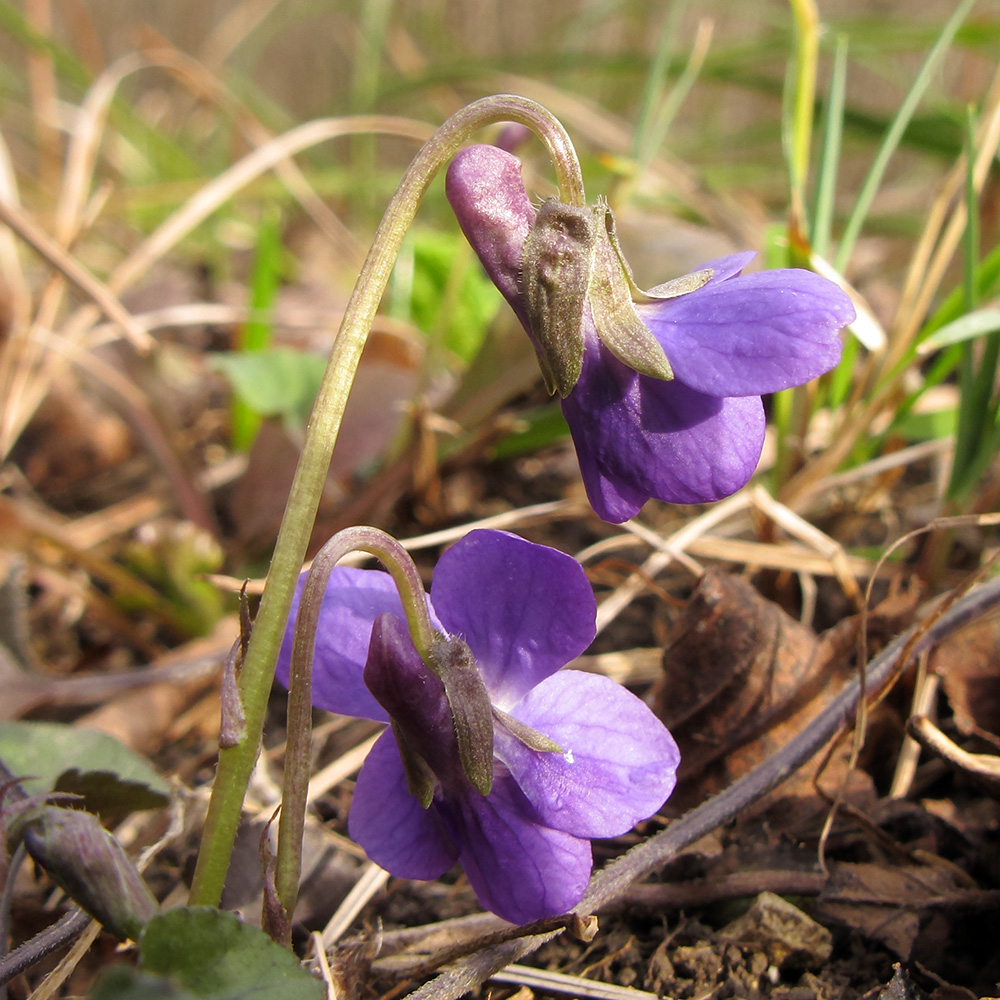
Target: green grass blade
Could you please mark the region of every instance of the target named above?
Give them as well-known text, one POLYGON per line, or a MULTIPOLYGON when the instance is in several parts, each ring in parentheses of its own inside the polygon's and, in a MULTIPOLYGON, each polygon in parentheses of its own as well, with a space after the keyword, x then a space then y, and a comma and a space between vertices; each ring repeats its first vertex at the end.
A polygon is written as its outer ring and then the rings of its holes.
POLYGON ((828 96, 824 104, 822 145, 820 151, 813 206, 813 217, 810 240, 814 252, 825 259, 828 254, 835 210, 836 184, 842 139, 846 88, 848 41, 846 35, 837 35, 836 46, 828 96))
MULTIPOLYGON (((249 298, 250 316, 242 328, 238 347, 243 352, 259 352, 271 346, 273 330, 271 315, 280 284, 282 268, 281 219, 278 210, 264 212, 259 226, 255 259, 250 278, 249 298)), ((233 397, 231 408, 232 442, 234 449, 245 450, 252 444, 260 425, 260 418, 250 405, 238 397, 233 397)))
POLYGON ((968 14, 975 0, 961 0, 952 16, 948 20, 920 69, 911 87, 884 137, 882 144, 863 184, 856 203, 846 225, 834 263, 837 270, 843 273, 891 157, 895 151, 942 57, 951 44, 962 22, 968 14))

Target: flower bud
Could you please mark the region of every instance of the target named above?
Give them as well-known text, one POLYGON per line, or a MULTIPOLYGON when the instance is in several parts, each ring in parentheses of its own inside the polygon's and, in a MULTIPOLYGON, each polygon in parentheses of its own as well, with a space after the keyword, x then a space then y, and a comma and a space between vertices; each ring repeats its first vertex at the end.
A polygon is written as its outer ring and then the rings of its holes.
POLYGON ((50 806, 45 806, 22 815, 12 826, 9 839, 20 837, 31 856, 74 901, 119 939, 136 939, 147 921, 158 912, 158 904, 142 877, 117 841, 105 830, 96 816, 83 811, 50 806))

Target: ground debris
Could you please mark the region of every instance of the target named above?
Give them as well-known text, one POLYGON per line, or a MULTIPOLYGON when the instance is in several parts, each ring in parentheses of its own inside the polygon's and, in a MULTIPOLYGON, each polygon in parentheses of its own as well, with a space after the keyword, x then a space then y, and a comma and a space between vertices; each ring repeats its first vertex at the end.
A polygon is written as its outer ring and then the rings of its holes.
POLYGON ((747 911, 720 931, 720 937, 731 940, 741 946, 756 946, 762 949, 771 964, 779 968, 790 967, 813 970, 821 967, 829 958, 832 951, 832 936, 830 932, 782 897, 770 892, 762 892, 747 911))

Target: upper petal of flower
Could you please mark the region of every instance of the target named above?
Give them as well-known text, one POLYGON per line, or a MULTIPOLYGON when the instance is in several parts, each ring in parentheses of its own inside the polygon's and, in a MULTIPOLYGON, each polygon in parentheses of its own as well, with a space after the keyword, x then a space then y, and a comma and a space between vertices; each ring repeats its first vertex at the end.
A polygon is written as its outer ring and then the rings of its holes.
POLYGON ((348 822, 350 836, 364 848, 370 859, 397 877, 427 880, 437 878, 451 868, 458 856, 458 849, 433 809, 425 810, 409 792, 396 741, 391 731, 387 730, 377 739, 358 776, 348 822))
POLYGON ((585 838, 618 836, 653 814, 673 791, 680 754, 672 737, 652 711, 636 696, 607 677, 563 669, 534 688, 510 712, 517 719, 556 741, 566 753, 533 751, 501 728, 497 727, 495 749, 545 825, 585 838))
POLYGON ((595 634, 596 602, 582 567, 569 556, 549 547, 538 545, 506 532, 481 530, 471 532, 441 556, 435 571, 430 594, 435 610, 447 630, 463 639, 471 649, 494 704, 505 709, 519 700, 526 692, 587 648, 595 634))
POLYGON ((476 794, 446 799, 433 805, 460 850, 460 861, 479 900, 484 906, 508 921, 522 923, 567 912, 580 900, 587 886, 592 866, 590 842, 540 824, 531 805, 509 774, 497 773, 491 794, 486 797, 476 794))
POLYGON ((581 377, 573 392, 561 404, 571 430, 589 500, 599 516, 617 524, 635 515, 649 497, 676 503, 699 503, 717 500, 739 490, 754 472, 762 447, 765 425, 763 408, 759 397, 720 398, 694 391, 677 379, 669 382, 641 376, 626 367, 597 343, 586 351, 581 377))
POLYGON ((759 395, 802 384, 834 367, 842 354, 839 331, 856 317, 851 301, 832 281, 806 270, 782 269, 712 281, 696 291, 658 304, 637 306, 638 313, 662 345, 677 379, 696 390, 715 396, 759 395))

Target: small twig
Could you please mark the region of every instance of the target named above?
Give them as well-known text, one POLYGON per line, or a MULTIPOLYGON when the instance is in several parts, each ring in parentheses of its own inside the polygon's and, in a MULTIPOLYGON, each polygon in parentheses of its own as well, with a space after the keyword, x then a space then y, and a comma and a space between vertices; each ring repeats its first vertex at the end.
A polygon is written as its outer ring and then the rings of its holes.
MULTIPOLYGON (((731 820, 802 767, 855 716, 863 690, 866 698, 879 693, 887 681, 896 675, 901 657, 909 658, 938 643, 974 619, 1000 604, 1000 577, 992 578, 947 608, 930 627, 921 622, 896 639, 868 664, 864 689, 857 678, 851 680, 834 700, 786 746, 733 785, 694 809, 593 876, 589 888, 574 912, 587 915, 625 895, 633 882, 666 864, 692 843, 731 820)), ((560 932, 554 931, 503 943, 473 955, 409 995, 410 1000, 454 1000, 479 986, 499 970, 530 953, 560 932)))
POLYGON ((0 984, 5 984, 56 951, 64 947, 81 934, 92 920, 84 911, 73 909, 57 921, 23 944, 10 954, 0 959, 0 984))

